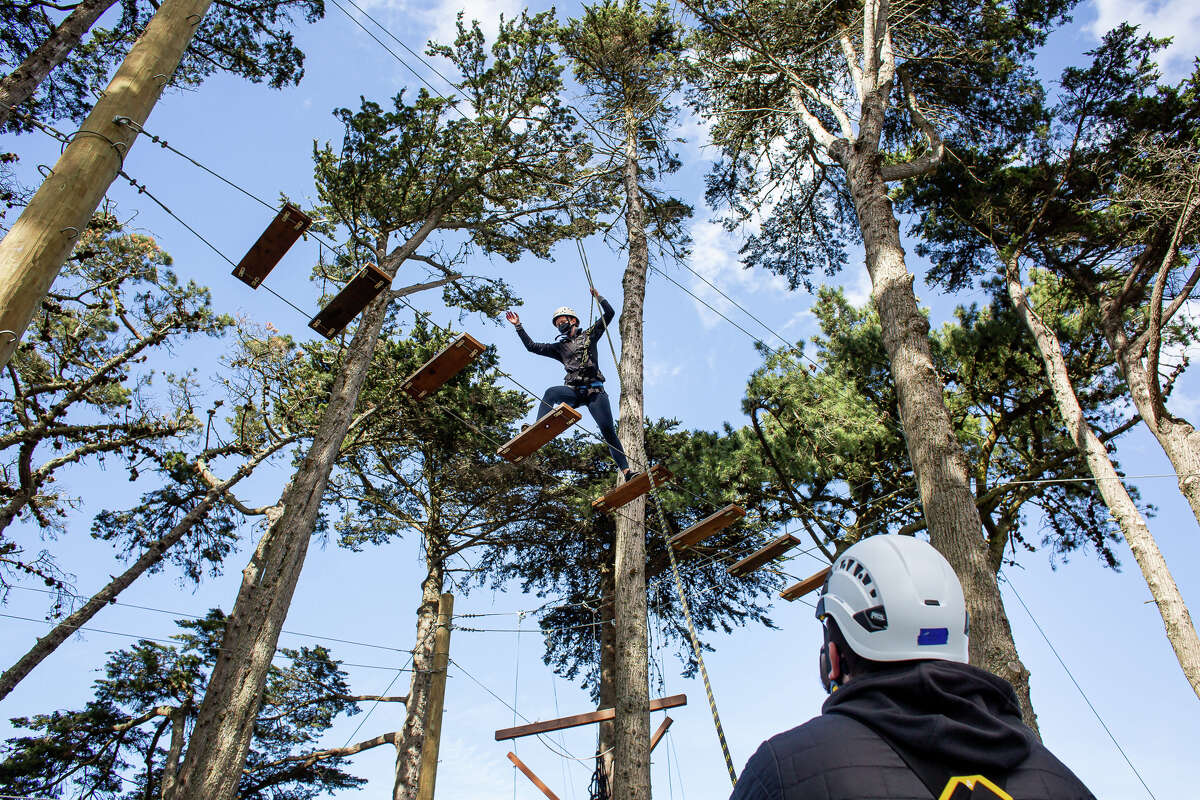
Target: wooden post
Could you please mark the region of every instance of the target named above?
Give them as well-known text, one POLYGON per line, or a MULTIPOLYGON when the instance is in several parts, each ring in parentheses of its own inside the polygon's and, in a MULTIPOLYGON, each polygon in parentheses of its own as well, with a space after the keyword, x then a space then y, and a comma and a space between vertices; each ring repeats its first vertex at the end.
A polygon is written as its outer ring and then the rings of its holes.
POLYGON ((446 676, 449 659, 448 655, 454 598, 452 594, 446 593, 440 596, 438 614, 435 633, 430 692, 428 701, 425 736, 421 754, 421 761, 416 800, 433 800, 434 796, 446 684, 446 676))
POLYGON ((75 132, 50 174, 0 244, 0 367, 7 364, 25 330, 119 170, 138 133, 174 72, 211 0, 164 0, 122 63, 79 131, 75 132))

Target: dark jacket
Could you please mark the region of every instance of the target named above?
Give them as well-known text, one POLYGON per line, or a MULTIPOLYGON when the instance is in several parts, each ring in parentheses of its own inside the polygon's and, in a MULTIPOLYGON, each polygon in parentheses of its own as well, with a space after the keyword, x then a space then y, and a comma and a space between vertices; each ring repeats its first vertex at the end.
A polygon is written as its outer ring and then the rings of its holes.
POLYGON ((952 776, 984 775, 1017 800, 1096 800, 1069 769, 1056 759, 1021 721, 1017 699, 1010 683, 971 666, 943 661, 906 662, 891 670, 854 678, 824 703, 821 716, 765 741, 746 764, 730 800, 927 800, 938 797, 952 776))
POLYGON ((565 385, 573 387, 585 387, 605 380, 598 367, 597 344, 607 325, 615 315, 615 311, 604 298, 598 298, 603 316, 587 330, 578 329, 575 335, 561 335, 556 341, 548 343, 533 342, 521 324, 516 327, 517 333, 525 347, 530 352, 556 359, 562 363, 566 370, 565 385))

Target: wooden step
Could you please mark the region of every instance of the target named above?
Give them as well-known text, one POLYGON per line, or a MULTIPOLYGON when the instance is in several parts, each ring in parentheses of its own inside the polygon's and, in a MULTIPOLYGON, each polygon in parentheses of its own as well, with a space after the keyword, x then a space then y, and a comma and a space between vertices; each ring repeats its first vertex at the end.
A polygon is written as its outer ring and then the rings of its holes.
POLYGON ((284 206, 233 270, 233 275, 255 289, 278 263, 286 253, 312 224, 312 219, 298 208, 290 203, 284 206))
POLYGON ((696 544, 712 536, 728 527, 741 518, 745 516, 745 511, 735 504, 731 504, 677 534, 670 539, 671 546, 677 550, 696 544))
POLYGON ((831 572, 831 568, 827 567, 819 572, 785 589, 780 596, 789 601, 793 601, 822 586, 831 572))
POLYGON ((536 451, 580 420, 582 415, 565 403, 561 403, 518 435, 497 450, 497 455, 513 463, 518 463, 536 451))
POLYGON ((742 577, 746 575, 778 557, 796 545, 800 543, 800 539, 789 534, 784 534, 757 551, 729 567, 726 572, 734 577, 742 577))
POLYGON ((422 399, 438 389, 461 371, 485 349, 483 345, 467 333, 462 333, 451 343, 430 359, 404 381, 400 388, 415 399, 422 399))
POLYGON ((649 749, 652 752, 673 723, 673 719, 668 714, 662 721, 652 736, 649 749))
MULTIPOLYGON (((622 483, 599 498, 593 501, 592 505, 593 509, 599 512, 610 512, 647 493, 651 489, 649 476, 644 472, 638 474, 633 480, 622 483)), ((661 465, 655 465, 651 468, 654 478, 655 487, 659 487, 670 480, 673 476, 667 468, 661 465)))
POLYGON ((310 322, 308 326, 327 339, 331 339, 339 333, 383 291, 390 286, 391 280, 387 273, 373 265, 366 265, 310 322))
MULTIPOLYGON (((497 730, 495 734, 495 740, 500 741, 534 735, 611 720, 615 718, 615 709, 610 707, 575 715, 549 720, 535 722, 515 727, 497 730)), ((683 706, 687 704, 686 693, 650 700, 648 705, 650 712, 683 706)))

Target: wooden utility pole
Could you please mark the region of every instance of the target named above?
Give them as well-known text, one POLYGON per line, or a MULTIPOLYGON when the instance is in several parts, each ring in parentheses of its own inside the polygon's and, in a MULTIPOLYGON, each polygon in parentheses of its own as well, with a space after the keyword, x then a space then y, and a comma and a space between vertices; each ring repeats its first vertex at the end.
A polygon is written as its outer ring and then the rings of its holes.
POLYGON ((212 0, 163 0, 78 132, 74 134, 54 168, 0 244, 0 367, 6 365, 31 319, 118 172, 140 129, 174 72, 212 0))
POLYGON ((433 800, 435 788, 449 656, 449 645, 454 599, 452 593, 443 593, 439 599, 438 615, 434 640, 434 648, 424 741, 421 753, 421 764, 416 799, 421 800, 433 800))

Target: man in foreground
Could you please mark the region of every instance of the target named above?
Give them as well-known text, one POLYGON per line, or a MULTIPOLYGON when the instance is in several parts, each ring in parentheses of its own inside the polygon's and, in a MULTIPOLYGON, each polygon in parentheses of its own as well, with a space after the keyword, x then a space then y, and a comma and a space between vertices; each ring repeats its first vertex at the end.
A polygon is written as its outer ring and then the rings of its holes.
POLYGON ((1094 796, 1070 770, 1053 756, 1022 721, 1016 695, 1007 681, 967 664, 968 623, 962 589, 950 565, 931 545, 911 537, 880 534, 853 545, 838 558, 820 594, 816 614, 825 631, 820 653, 820 678, 830 695, 819 717, 765 741, 747 763, 730 800, 1093 800, 1094 796))

